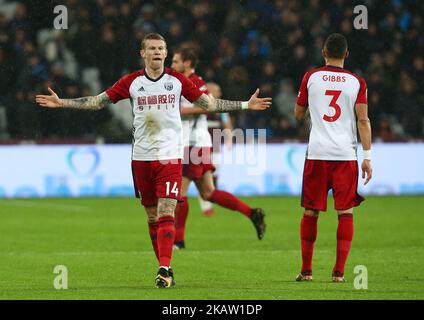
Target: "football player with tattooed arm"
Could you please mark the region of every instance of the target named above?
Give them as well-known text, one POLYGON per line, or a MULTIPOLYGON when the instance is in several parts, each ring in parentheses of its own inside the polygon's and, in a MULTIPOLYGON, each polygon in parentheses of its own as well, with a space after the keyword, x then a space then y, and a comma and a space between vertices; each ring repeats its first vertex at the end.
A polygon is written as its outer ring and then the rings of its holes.
POLYGON ((154 251, 158 260, 159 268, 155 281, 156 287, 161 288, 168 288, 175 284, 174 273, 170 266, 175 235, 174 212, 177 202, 180 198, 180 192, 182 176, 182 162, 183 154, 182 131, 180 112, 180 95, 184 96, 189 101, 206 110, 213 112, 227 112, 246 109, 255 110, 264 110, 270 107, 272 98, 258 98, 259 90, 254 93, 248 101, 233 101, 217 99, 203 93, 188 79, 183 75, 164 66, 167 55, 167 48, 165 40, 160 34, 152 33, 145 36, 141 44, 140 56, 144 61, 145 68, 126 75, 121 78, 111 87, 97 96, 91 96, 73 99, 60 99, 53 90, 48 88, 50 95, 36 95, 36 101, 40 106, 50 108, 70 108, 84 110, 98 110, 124 99, 130 99, 134 115, 133 124, 133 146, 131 163, 136 194, 141 200, 147 214, 149 231, 154 251))

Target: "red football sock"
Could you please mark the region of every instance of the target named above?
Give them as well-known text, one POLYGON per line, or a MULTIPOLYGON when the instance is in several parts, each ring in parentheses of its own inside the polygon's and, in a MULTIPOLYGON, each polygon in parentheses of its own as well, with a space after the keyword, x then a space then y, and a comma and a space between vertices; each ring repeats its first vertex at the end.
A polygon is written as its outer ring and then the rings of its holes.
POLYGON ((175 235, 175 227, 174 222, 175 220, 173 216, 164 216, 159 218, 158 223, 157 239, 159 256, 159 265, 169 267, 172 256, 172 253, 175 235))
POLYGON ((184 241, 185 229, 186 222, 188 214, 189 209, 188 198, 186 197, 182 197, 182 202, 178 202, 176 207, 175 214, 175 226, 176 230, 175 237, 175 242, 184 241))
POLYGON ((251 207, 250 207, 239 199, 230 193, 221 190, 215 189, 211 195, 207 200, 211 202, 215 203, 223 207, 228 209, 237 211, 247 216, 248 217, 250 217, 251 213, 251 207))
POLYGON ((300 232, 301 240, 302 262, 302 266, 301 273, 312 273, 312 261, 314 245, 317 235, 317 226, 318 216, 309 216, 304 214, 301 223, 300 232))
POLYGON ((337 254, 336 263, 333 269, 333 273, 337 271, 344 274, 344 270, 346 261, 349 254, 350 249, 353 236, 354 229, 353 220, 353 214, 343 214, 338 216, 339 224, 338 222, 337 237, 337 254))
POLYGON ((156 222, 148 222, 149 232, 149 233, 154 251, 156 256, 159 262, 159 255, 158 250, 157 237, 158 223, 156 222))

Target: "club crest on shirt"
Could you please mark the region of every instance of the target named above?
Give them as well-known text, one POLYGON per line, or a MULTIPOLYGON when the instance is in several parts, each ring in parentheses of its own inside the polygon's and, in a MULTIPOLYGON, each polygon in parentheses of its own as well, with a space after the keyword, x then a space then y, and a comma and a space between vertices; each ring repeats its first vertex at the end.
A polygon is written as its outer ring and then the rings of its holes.
POLYGON ((168 83, 164 83, 164 88, 169 91, 171 91, 173 89, 173 85, 172 82, 166 82, 168 83))

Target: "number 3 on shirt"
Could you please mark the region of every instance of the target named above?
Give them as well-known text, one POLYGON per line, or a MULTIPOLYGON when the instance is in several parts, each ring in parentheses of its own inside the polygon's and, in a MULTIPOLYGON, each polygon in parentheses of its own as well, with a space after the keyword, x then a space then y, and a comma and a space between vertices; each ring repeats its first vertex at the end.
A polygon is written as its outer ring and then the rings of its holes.
POLYGON ((171 184, 168 180, 166 183, 166 195, 169 196, 171 192, 172 193, 176 195, 174 196, 178 196, 178 191, 177 182, 174 182, 172 189, 170 188, 170 184, 171 184))
POLYGON ((341 91, 339 90, 326 90, 325 95, 328 95, 333 97, 329 104, 329 106, 335 109, 335 113, 333 116, 329 116, 325 114, 323 117, 324 120, 329 122, 333 122, 337 120, 340 117, 341 113, 341 107, 336 103, 341 93, 341 91))

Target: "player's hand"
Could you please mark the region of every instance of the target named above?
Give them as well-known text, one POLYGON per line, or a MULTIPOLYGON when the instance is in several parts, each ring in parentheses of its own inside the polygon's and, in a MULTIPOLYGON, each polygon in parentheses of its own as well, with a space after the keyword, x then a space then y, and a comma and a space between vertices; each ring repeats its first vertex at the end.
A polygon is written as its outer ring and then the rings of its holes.
POLYGON ((255 93, 253 94, 248 102, 248 109, 253 110, 263 110, 267 109, 271 106, 272 100, 272 98, 258 98, 259 93, 259 89, 256 89, 255 93))
POLYGON ((372 172, 371 161, 369 160, 363 160, 361 167, 362 171, 362 178, 364 179, 366 178, 364 185, 365 185, 371 180, 372 176, 372 172))
POLYGON ((60 107, 61 105, 61 101, 55 92, 50 88, 48 88, 48 90, 50 93, 50 95, 36 95, 36 103, 43 107, 54 108, 60 107))

